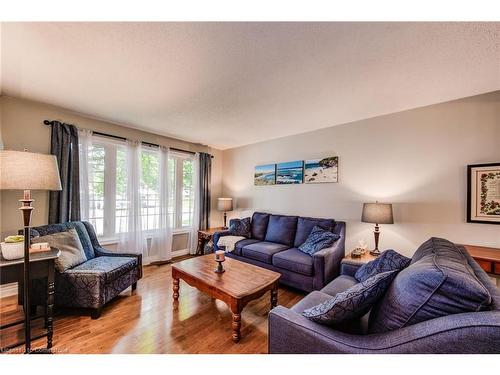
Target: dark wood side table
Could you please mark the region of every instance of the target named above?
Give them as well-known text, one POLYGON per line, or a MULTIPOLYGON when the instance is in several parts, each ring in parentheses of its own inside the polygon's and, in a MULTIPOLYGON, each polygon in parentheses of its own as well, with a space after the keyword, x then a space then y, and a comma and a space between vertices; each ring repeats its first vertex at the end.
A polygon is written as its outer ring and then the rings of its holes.
POLYGON ((204 254, 203 250, 206 243, 213 240, 213 234, 216 232, 221 231, 226 229, 228 228, 218 227, 214 227, 216 228, 211 228, 204 230, 199 230, 198 233, 198 244, 197 248, 196 255, 202 255, 204 254))
MULTIPOLYGON (((55 259, 59 257, 60 253, 59 249, 53 249, 49 251, 30 254, 30 279, 34 279, 47 278, 47 284, 46 309, 45 314, 38 316, 32 316, 30 306, 24 306, 24 311, 25 317, 23 319, 0 326, 0 330, 22 324, 29 319, 29 321, 45 317, 46 333, 37 336, 32 338, 30 334, 25 337, 25 341, 15 343, 5 347, 0 348, 0 352, 5 352, 16 347, 24 344, 26 347, 30 347, 31 340, 35 340, 43 337, 47 337, 47 351, 52 347, 53 331, 54 288, 55 276, 55 259)), ((0 285, 16 282, 22 283, 23 275, 24 259, 6 260, 0 256, 0 285)))
POLYGON ((360 257, 352 257, 350 253, 345 256, 342 261, 342 262, 351 264, 356 265, 362 265, 367 263, 378 258, 378 256, 374 256, 370 254, 369 250, 368 250, 360 257))
POLYGON ((495 276, 500 277, 500 248, 486 247, 482 246, 468 245, 463 245, 469 253, 481 267, 484 271, 490 274, 495 276))

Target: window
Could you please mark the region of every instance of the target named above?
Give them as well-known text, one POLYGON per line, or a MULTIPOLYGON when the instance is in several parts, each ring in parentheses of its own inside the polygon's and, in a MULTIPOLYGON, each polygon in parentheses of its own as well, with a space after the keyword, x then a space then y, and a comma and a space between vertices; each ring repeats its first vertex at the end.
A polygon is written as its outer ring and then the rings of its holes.
MULTIPOLYGON (((94 226, 99 237, 107 239, 114 239, 118 233, 125 233, 128 229, 127 209, 128 205, 127 188, 127 150, 122 142, 105 139, 101 137, 93 137, 93 142, 89 154, 89 220, 94 226)), ((181 153, 172 153, 168 161, 169 169, 169 186, 168 213, 171 226, 176 230, 188 229, 192 224, 192 216, 194 208, 193 156, 181 153)), ((160 203, 159 180, 159 153, 157 149, 149 147, 143 147, 141 155, 141 169, 140 196, 142 229, 146 231, 157 229, 159 225, 160 203)))

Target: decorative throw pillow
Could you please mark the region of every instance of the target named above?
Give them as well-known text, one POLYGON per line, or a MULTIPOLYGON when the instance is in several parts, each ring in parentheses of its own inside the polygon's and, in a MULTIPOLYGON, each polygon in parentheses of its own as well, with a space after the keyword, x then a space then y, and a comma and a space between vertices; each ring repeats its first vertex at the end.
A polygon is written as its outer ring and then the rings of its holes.
POLYGON ((383 251, 379 257, 365 264, 359 268, 355 274, 355 278, 360 282, 362 282, 375 275, 379 273, 394 270, 401 270, 407 267, 410 263, 411 259, 404 256, 400 254, 393 250, 387 250, 383 251))
POLYGON ((72 228, 67 231, 55 233, 48 235, 33 238, 31 242, 34 243, 47 242, 52 247, 59 249, 61 253, 59 257, 55 261, 55 267, 57 271, 61 273, 86 261, 87 259, 76 230, 72 228))
POLYGON ((230 221, 230 225, 229 230, 230 234, 234 236, 242 236, 248 238, 250 237, 251 223, 250 217, 246 217, 248 218, 238 219, 233 219, 230 221))
POLYGON ((391 271, 380 273, 372 277, 361 283, 355 285, 343 292, 339 293, 331 299, 305 310, 302 315, 315 322, 326 325, 332 325, 341 324, 359 318, 367 313, 372 307, 383 295, 398 272, 398 270, 391 271))
POLYGON ((305 242, 300 246, 299 245, 299 250, 307 254, 312 255, 322 249, 330 246, 336 241, 340 238, 340 235, 326 230, 316 225, 312 230, 305 242))

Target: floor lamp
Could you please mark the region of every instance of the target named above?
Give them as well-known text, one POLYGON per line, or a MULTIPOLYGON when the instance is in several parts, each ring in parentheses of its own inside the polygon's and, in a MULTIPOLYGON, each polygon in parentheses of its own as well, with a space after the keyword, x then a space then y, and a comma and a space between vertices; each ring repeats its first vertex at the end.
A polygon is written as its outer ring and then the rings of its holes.
POLYGON ((61 190, 61 186, 57 162, 55 156, 28 152, 18 151, 0 150, 0 189, 5 190, 24 190, 23 198, 19 200, 22 204, 20 208, 23 216, 24 234, 24 270, 23 274, 24 292, 24 302, 23 300, 24 315, 25 353, 31 353, 30 300, 30 269, 29 265, 30 231, 31 214, 33 210, 31 194, 31 190, 61 190))

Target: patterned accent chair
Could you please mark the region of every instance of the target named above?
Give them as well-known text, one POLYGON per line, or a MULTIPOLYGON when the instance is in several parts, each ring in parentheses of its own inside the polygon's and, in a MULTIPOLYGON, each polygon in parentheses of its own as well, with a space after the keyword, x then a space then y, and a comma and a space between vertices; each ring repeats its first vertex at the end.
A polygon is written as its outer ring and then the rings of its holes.
MULTIPOLYGON (((59 307, 82 308, 92 309, 91 315, 92 319, 99 319, 104 305, 130 286, 135 291, 138 279, 142 278, 142 254, 110 252, 101 247, 98 240, 93 227, 89 222, 81 221, 71 222, 41 226, 32 228, 31 233, 32 238, 64 231, 74 228, 77 232, 86 255, 87 261, 62 273, 56 271, 55 284, 55 305, 59 307)), ((45 281, 37 280, 33 282, 32 305, 44 305, 45 281)), ((22 302, 21 287, 18 296, 22 302)))

